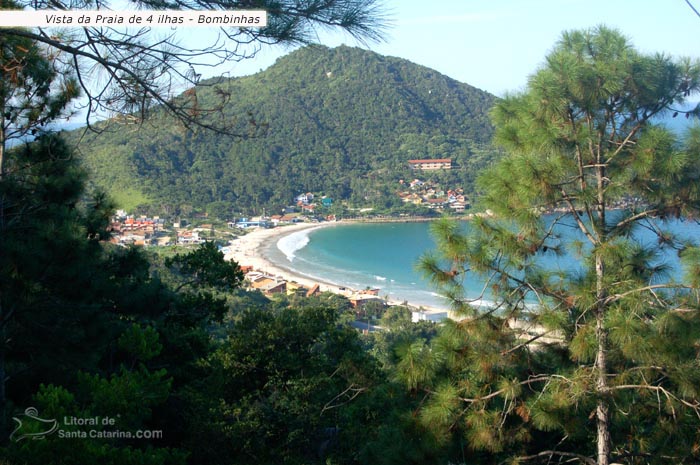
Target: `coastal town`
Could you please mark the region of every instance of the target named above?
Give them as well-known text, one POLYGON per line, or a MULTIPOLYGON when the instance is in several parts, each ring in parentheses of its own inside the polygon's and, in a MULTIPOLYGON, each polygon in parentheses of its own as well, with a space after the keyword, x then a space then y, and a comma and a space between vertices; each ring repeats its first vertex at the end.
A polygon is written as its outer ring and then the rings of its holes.
MULTIPOLYGON (((448 311, 434 308, 415 307, 408 302, 396 302, 380 295, 381 288, 354 289, 314 280, 271 262, 262 251, 263 246, 301 229, 316 228, 335 224, 341 221, 332 215, 321 217, 308 215, 311 210, 305 206, 328 205, 333 201, 322 197, 317 199, 311 192, 298 195, 295 199, 300 211, 286 214, 255 217, 242 217, 226 222, 211 220, 205 217, 195 218, 191 221, 179 219, 169 222, 157 216, 152 217, 131 215, 123 210, 116 211, 110 226, 110 242, 120 246, 139 246, 164 250, 185 250, 208 241, 214 241, 227 260, 237 261, 245 276, 245 289, 259 292, 272 300, 278 295, 312 297, 325 291, 346 297, 360 319, 363 310, 367 305, 382 309, 397 305, 411 309, 413 321, 428 321, 439 322, 448 317, 448 311)), ((434 195, 428 187, 425 195, 434 195)), ((424 187, 415 182, 414 187, 424 187)))
POLYGON ((445 187, 430 179, 429 173, 453 169, 453 160, 447 159, 408 159, 408 165, 415 176, 412 180, 399 179, 394 194, 404 205, 411 205, 423 214, 417 217, 398 212, 390 216, 378 214, 371 207, 339 205, 331 197, 315 192, 303 192, 294 196, 292 203, 278 214, 247 216, 242 213, 232 218, 212 218, 205 213, 192 213, 190 218, 179 217, 168 220, 158 216, 134 215, 122 210, 116 211, 110 226, 110 241, 119 246, 134 246, 185 249, 210 241, 214 241, 227 260, 235 260, 245 275, 245 285, 248 290, 258 291, 272 300, 278 295, 311 297, 326 291, 346 297, 359 318, 366 306, 382 309, 397 305, 410 308, 413 321, 428 321, 439 322, 448 317, 449 312, 444 309, 412 306, 409 302, 390 301, 387 296, 382 296, 380 287, 368 287, 364 289, 354 289, 328 283, 321 280, 315 281, 271 261, 263 252, 263 245, 304 228, 321 227, 339 222, 366 221, 423 221, 433 219, 446 213, 467 219, 473 216, 463 214, 471 205, 460 186, 445 187))
MULTIPOLYGON (((111 241, 121 245, 158 246, 185 245, 196 245, 208 240, 221 239, 222 235, 216 234, 217 222, 222 220, 226 223, 226 229, 218 227, 220 233, 222 229, 232 230, 223 236, 236 236, 231 231, 246 230, 259 227, 266 228, 309 222, 313 223, 332 222, 340 220, 371 220, 379 216, 383 221, 389 219, 384 215, 377 215, 373 207, 344 205, 339 207, 332 197, 312 192, 302 192, 294 197, 292 204, 283 208, 281 214, 261 215, 248 217, 242 213, 233 219, 223 218, 210 218, 207 213, 193 213, 193 221, 188 221, 179 217, 169 222, 158 216, 134 215, 122 210, 117 210, 110 225, 111 241), (343 216, 337 215, 337 211, 343 211, 343 216)), ((402 203, 422 207, 422 215, 429 219, 440 213, 462 214, 472 206, 462 187, 456 186, 445 187, 434 181, 419 178, 420 173, 451 170, 454 162, 448 159, 416 159, 407 161, 411 171, 418 176, 411 180, 399 179, 396 186, 395 195, 402 203)), ((406 218, 406 214, 399 211, 394 216, 398 219, 406 218)), ((465 215, 467 219, 474 215, 465 215)))
POLYGON ((213 240, 227 260, 236 261, 245 275, 245 285, 248 290, 258 291, 272 300, 278 295, 311 297, 326 291, 346 297, 359 318, 366 306, 382 309, 397 305, 410 308, 413 322, 424 321, 440 322, 449 316, 450 312, 444 309, 413 306, 408 302, 391 301, 381 294, 381 287, 367 287, 363 289, 353 289, 325 282, 321 279, 315 281, 271 261, 262 250, 263 246, 297 230, 345 222, 427 221, 446 214, 465 219, 473 218, 474 213, 464 214, 472 206, 460 186, 443 186, 430 178, 429 173, 452 170, 454 163, 452 159, 408 159, 408 166, 415 177, 409 180, 399 179, 395 187, 395 196, 404 205, 410 205, 420 216, 409 215, 400 211, 389 215, 376 213, 372 207, 339 205, 333 198, 318 192, 303 192, 294 196, 292 203, 279 214, 248 216, 241 214, 231 219, 211 218, 205 213, 193 213, 191 218, 178 218, 168 221, 158 216, 133 215, 119 209, 111 220, 110 241, 120 246, 135 246, 169 248, 188 248, 213 240))

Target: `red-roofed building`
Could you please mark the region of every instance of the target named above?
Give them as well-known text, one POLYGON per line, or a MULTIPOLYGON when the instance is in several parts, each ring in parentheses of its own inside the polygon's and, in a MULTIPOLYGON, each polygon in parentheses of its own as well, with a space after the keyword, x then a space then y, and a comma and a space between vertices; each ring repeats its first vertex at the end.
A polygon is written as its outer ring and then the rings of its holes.
POLYGON ((452 165, 451 159, 417 159, 413 160, 409 160, 408 162, 411 169, 416 170, 432 170, 447 169, 451 169, 452 165))
POLYGON ((308 290, 307 294, 306 292, 306 297, 310 297, 316 295, 320 293, 320 288, 319 284, 314 284, 312 288, 308 290))

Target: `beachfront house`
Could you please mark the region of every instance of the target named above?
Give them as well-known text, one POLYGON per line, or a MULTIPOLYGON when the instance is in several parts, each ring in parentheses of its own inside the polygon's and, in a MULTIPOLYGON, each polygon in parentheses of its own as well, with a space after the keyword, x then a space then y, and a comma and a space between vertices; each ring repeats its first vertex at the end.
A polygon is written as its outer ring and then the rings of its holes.
MULTIPOLYGON (((242 229, 244 229, 256 227, 260 227, 267 228, 271 226, 270 222, 261 218, 255 219, 241 218, 235 222, 235 227, 242 229)), ((229 227, 231 227, 230 224, 229 222, 229 227)))
POLYGON ((307 291, 306 296, 306 297, 310 297, 321 294, 320 293, 320 286, 319 284, 315 284, 307 291))
POLYGON ((420 321, 430 321, 435 323, 439 323, 448 318, 448 311, 429 310, 425 310, 421 309, 421 310, 411 312, 412 314, 412 322, 416 323, 420 321))
POLYGON ((306 287, 299 283, 295 281, 287 281, 286 291, 287 295, 295 295, 304 296, 309 291, 306 287))
POLYGON ((181 245, 188 245, 201 244, 206 241, 199 236, 199 231, 182 231, 178 233, 177 243, 181 245))
POLYGON ((295 202, 296 202, 298 206, 305 205, 307 205, 313 202, 314 196, 312 193, 308 192, 299 195, 295 197, 295 202))
POLYGON ((378 296, 365 293, 356 293, 349 296, 348 299, 352 307, 356 309, 360 308, 370 302, 377 302, 384 303, 383 299, 379 298, 378 296))
POLYGON ((261 274, 259 277, 251 277, 250 274, 248 279, 251 279, 251 287, 254 289, 259 290, 264 293, 262 294, 269 295, 287 292, 286 289, 287 284, 285 281, 272 277, 261 274))

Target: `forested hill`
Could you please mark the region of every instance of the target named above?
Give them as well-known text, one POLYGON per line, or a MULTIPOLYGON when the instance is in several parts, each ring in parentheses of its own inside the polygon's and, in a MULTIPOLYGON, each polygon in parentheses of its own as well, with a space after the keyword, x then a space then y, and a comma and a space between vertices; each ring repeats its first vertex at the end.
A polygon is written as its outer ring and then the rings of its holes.
POLYGON ((243 78, 207 80, 196 88, 197 104, 202 108, 214 106, 225 100, 224 116, 242 131, 248 131, 249 121, 254 121, 258 128, 267 128, 265 135, 240 141, 202 131, 190 132, 167 118, 155 118, 137 131, 127 128, 86 137, 81 142, 80 151, 97 184, 103 186, 127 207, 143 201, 173 214, 184 205, 204 210, 212 202, 225 202, 235 211, 255 212, 267 206, 269 212, 290 204, 295 195, 309 191, 358 204, 380 202, 397 189, 398 180, 411 176, 407 161, 414 158, 453 158, 457 167, 445 182, 460 182, 469 193, 474 173, 493 157, 489 142, 493 133, 487 114, 495 98, 490 94, 403 59, 383 56, 360 48, 311 46, 293 52, 281 58, 267 70, 243 78))

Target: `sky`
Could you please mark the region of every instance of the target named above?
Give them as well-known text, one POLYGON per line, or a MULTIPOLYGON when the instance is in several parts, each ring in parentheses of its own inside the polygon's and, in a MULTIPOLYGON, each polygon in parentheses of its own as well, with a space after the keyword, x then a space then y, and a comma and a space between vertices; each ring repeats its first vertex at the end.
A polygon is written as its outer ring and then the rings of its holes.
MULTIPOLYGON (((650 53, 662 52, 677 57, 685 56, 700 59, 700 19, 684 0, 434 0, 430 2, 414 0, 384 0, 391 24, 384 42, 362 45, 344 33, 317 32, 319 42, 329 46, 346 45, 363 47, 384 55, 400 57, 434 69, 450 77, 499 96, 524 89, 528 78, 543 62, 545 56, 565 30, 592 28, 602 24, 619 29, 639 51, 650 53)), ((279 57, 291 52, 291 48, 271 47, 265 49, 254 58, 225 68, 218 68, 216 73, 236 76, 252 74, 268 67, 279 57)), ((700 0, 689 0, 699 11, 700 0)), ((211 77, 212 71, 205 72, 205 77, 211 77)))

